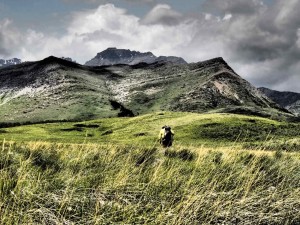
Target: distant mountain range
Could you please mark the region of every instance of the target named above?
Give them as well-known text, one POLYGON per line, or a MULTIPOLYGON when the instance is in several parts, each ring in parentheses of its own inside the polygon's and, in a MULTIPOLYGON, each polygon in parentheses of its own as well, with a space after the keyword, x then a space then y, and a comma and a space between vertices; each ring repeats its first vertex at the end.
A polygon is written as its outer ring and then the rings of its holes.
MULTIPOLYGON (((263 94, 248 82, 235 73, 231 67, 221 58, 217 58, 197 63, 176 63, 165 60, 156 60, 152 63, 143 62, 133 65, 120 64, 114 65, 96 66, 96 67, 80 65, 70 61, 51 56, 43 60, 34 62, 27 62, 17 65, 0 69, 0 122, 29 122, 75 120, 82 120, 102 117, 123 116, 130 116, 163 110, 198 112, 223 112, 249 114, 273 118, 292 115, 286 111, 263 94)), ((151 53, 146 53, 145 58, 151 57, 151 53)))
POLYGON ((17 65, 21 63, 22 63, 21 59, 15 58, 11 58, 13 59, 4 60, 6 59, 0 59, 0 68, 1 68, 13 65, 17 65))
POLYGON ((298 115, 300 114, 300 93, 290 92, 282 92, 273 90, 266 88, 262 87, 258 89, 269 98, 278 104, 282 107, 286 108, 286 109, 295 114, 298 115))
POLYGON ((109 48, 99 53, 92 59, 86 62, 85 65, 89 66, 93 66, 114 65, 119 64, 134 65, 140 63, 147 63, 149 64, 157 62, 168 62, 176 64, 187 64, 187 62, 183 59, 179 57, 171 56, 162 56, 156 57, 153 53, 149 52, 143 53, 136 51, 132 51, 128 49, 109 48))
POLYGON ((76 62, 76 61, 69 57, 62 57, 60 58, 71 62, 77 63, 76 62))

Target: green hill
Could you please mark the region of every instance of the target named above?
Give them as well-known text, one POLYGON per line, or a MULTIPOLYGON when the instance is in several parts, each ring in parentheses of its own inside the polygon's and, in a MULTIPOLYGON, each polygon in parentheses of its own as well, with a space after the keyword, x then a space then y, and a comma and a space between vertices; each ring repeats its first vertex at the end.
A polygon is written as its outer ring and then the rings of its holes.
POLYGON ((53 57, 49 57, 43 60, 35 62, 29 62, 6 68, 0 69, 0 122, 21 123, 31 122, 32 123, 50 121, 80 121, 101 118, 121 116, 128 116, 145 114, 163 110, 185 112, 227 112, 261 116, 272 118, 282 118, 292 115, 277 105, 262 94, 253 86, 234 72, 222 58, 218 58, 198 63, 184 64, 176 64, 168 62, 158 62, 151 64, 121 65, 94 67, 83 66, 76 63, 53 57))
POLYGON ((276 149, 283 148, 290 150, 296 149, 299 144, 297 141, 300 135, 300 124, 274 121, 269 119, 258 117, 233 114, 205 114, 174 112, 159 112, 130 118, 106 118, 82 122, 71 122, 40 124, 13 127, 0 129, 0 138, 9 141, 43 141, 69 143, 110 143, 128 145, 141 145, 150 147, 157 144, 158 132, 163 125, 169 125, 175 130, 176 144, 184 146, 231 146, 233 142, 240 146, 251 148, 267 147, 276 149))

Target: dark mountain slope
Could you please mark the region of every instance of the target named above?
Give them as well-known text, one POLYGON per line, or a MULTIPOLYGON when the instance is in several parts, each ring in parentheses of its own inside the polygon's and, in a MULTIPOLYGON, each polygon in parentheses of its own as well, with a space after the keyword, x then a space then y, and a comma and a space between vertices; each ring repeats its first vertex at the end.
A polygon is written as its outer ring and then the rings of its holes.
POLYGON ((112 65, 121 64, 134 65, 140 63, 149 63, 147 64, 158 62, 167 62, 175 64, 187 64, 185 60, 179 57, 169 56, 164 56, 156 57, 153 53, 149 52, 143 53, 136 51, 132 51, 128 49, 109 48, 99 53, 92 59, 85 63, 85 65, 90 66, 95 66, 112 65))
POLYGON ((258 89, 269 98, 281 106, 292 112, 297 115, 299 115, 300 111, 300 93, 290 92, 282 92, 273 90, 266 88, 262 87, 258 89))

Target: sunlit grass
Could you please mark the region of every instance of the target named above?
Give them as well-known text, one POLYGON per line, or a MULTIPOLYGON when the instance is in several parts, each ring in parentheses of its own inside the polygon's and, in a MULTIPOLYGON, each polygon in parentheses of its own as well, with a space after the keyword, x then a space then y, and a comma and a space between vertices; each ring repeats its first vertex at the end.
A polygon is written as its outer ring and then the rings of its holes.
POLYGON ((300 224, 300 144, 299 125, 255 117, 225 114, 204 114, 160 112, 132 118, 110 118, 77 123, 73 122, 65 123, 40 124, 0 129, 0 137, 2 141, 0 148, 0 224, 300 224), (162 149, 159 145, 157 138, 161 125, 170 125, 175 131, 175 141, 172 148, 162 149))
POLYGON ((242 149, 197 147, 176 146, 167 150, 156 147, 89 143, 81 144, 60 144, 45 142, 33 142, 23 143, 3 142, 1 149, 0 174, 0 224, 187 224, 300 224, 300 157, 299 153, 274 152, 259 150, 250 151, 242 149))
MULTIPOLYGON (((0 139, 3 139, 20 142, 25 141, 44 141, 56 143, 82 143, 86 142, 99 144, 103 143, 126 144, 140 144, 145 146, 152 147, 157 140, 158 133, 163 125, 167 125, 171 126, 175 133, 175 137, 176 145, 191 146, 199 147, 203 145, 207 147, 224 147, 228 146, 232 148, 234 142, 236 146, 243 145, 244 148, 255 149, 266 147, 265 143, 268 141, 273 144, 273 140, 280 142, 282 147, 293 150, 299 148, 300 124, 286 123, 258 117, 227 114, 203 114, 175 112, 159 112, 131 118, 109 118, 83 122, 80 123, 72 122, 41 124, 31 125, 0 129, 0 139), (289 144, 291 139, 295 140, 292 145, 289 144)), ((270 144, 268 149, 272 150, 270 144)))

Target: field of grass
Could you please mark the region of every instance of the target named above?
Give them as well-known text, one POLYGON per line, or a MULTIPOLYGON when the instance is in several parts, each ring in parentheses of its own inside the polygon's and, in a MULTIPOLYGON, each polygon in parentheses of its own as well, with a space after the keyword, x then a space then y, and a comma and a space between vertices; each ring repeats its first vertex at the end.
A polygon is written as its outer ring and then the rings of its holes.
POLYGON ((110 118, 78 123, 56 123, 31 125, 0 129, 1 146, 0 163, 0 224, 295 224, 300 224, 300 181, 299 124, 286 123, 255 117, 225 114, 201 114, 161 112, 130 118, 110 118), (162 149, 157 142, 157 137, 160 127, 166 123, 174 128, 176 140, 172 148, 162 149))
POLYGON ((107 118, 83 122, 67 122, 40 124, 13 127, 0 129, 0 140, 4 139, 7 141, 44 141, 58 143, 96 143, 103 144, 107 143, 137 145, 141 145, 151 147, 158 144, 157 141, 158 133, 163 125, 170 125, 173 129, 175 133, 175 141, 176 145, 185 146, 209 146, 220 147, 236 145, 254 149, 260 149, 268 146, 268 150, 277 150, 277 145, 284 150, 296 150, 300 145, 298 141, 300 136, 300 123, 286 123, 258 117, 232 114, 205 114, 174 112, 159 112, 131 118, 107 118), (272 144, 276 142, 276 145, 272 144))

